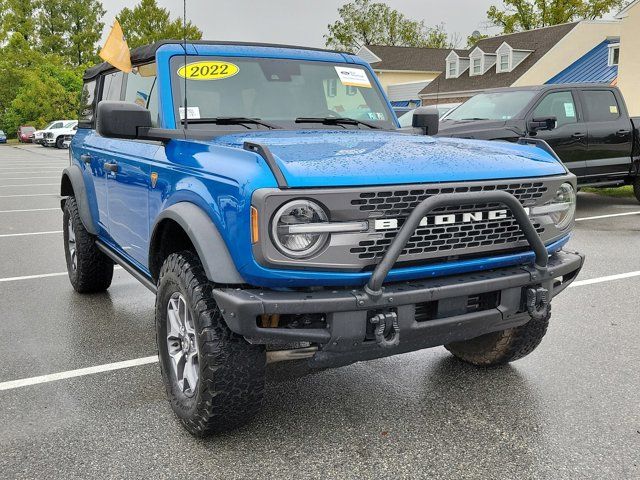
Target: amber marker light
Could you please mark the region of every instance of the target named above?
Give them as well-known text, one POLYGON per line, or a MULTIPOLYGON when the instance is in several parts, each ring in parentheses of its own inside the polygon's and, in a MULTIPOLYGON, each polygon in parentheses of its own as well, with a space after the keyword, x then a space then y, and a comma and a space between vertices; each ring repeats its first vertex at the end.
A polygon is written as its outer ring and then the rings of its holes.
POLYGON ((259 239, 258 213, 257 209, 251 205, 250 213, 251 211, 251 238, 252 244, 258 243, 259 239))

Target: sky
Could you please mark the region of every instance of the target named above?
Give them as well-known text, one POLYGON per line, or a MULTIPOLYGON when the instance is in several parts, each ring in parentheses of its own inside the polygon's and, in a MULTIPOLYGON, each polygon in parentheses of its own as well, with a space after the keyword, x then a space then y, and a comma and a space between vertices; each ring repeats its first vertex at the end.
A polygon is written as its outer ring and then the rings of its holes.
MULTIPOLYGON (((187 0, 187 17, 203 31, 203 38, 209 40, 228 40, 292 44, 305 46, 324 47, 323 35, 327 32, 327 25, 337 20, 337 9, 349 0, 187 0)), ((496 31, 486 31, 486 12, 491 5, 501 5, 501 0, 386 0, 385 3, 405 14, 408 18, 425 21, 426 26, 434 26, 444 22, 447 32, 458 35, 462 46, 466 45, 466 39, 475 29, 487 33, 500 33, 496 31)), ((125 6, 132 7, 137 0, 101 0, 107 12, 105 19, 105 32, 109 29, 116 14, 125 6)), ((170 10, 173 16, 182 16, 182 0, 157 0, 161 6, 170 10)))

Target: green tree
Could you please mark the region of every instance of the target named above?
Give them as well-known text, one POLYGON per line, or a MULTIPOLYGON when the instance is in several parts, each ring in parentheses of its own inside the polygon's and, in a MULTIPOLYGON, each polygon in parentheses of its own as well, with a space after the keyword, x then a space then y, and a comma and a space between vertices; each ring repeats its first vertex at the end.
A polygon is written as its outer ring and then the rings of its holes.
POLYGON ((36 17, 38 6, 38 0, 3 0, 0 9, 0 39, 4 39, 8 38, 14 33, 20 33, 29 44, 35 43, 36 23, 36 17))
POLYGON ((101 37, 104 25, 102 18, 106 12, 103 7, 101 2, 97 0, 63 0, 65 4, 65 17, 68 27, 68 43, 66 55, 73 65, 78 66, 94 63, 98 60, 96 44, 101 37))
POLYGON ((613 10, 621 8, 628 0, 503 0, 504 8, 493 6, 488 10, 487 15, 489 22, 501 28, 504 33, 510 33, 587 19, 593 20, 600 18, 613 10))
POLYGON ((67 5, 68 1, 62 0, 40 0, 38 4, 37 27, 39 49, 45 54, 52 53, 61 53, 66 49, 68 44, 67 37, 69 31, 69 27, 65 13, 65 9, 67 5))
MULTIPOLYGON (((126 8, 121 10, 117 17, 121 25, 130 49, 165 39, 182 39, 184 35, 183 22, 181 18, 171 19, 169 11, 158 6, 156 0, 143 0, 132 9, 126 8)), ((190 22, 187 22, 186 35, 187 40, 198 40, 202 38, 202 31, 190 22)))
POLYGON ((354 51, 366 44, 397 46, 433 47, 440 48, 449 47, 450 43, 442 25, 430 28, 425 25, 424 21, 409 20, 403 14, 385 4, 368 0, 355 0, 337 9, 340 19, 328 26, 328 34, 324 35, 326 45, 333 48, 354 51))

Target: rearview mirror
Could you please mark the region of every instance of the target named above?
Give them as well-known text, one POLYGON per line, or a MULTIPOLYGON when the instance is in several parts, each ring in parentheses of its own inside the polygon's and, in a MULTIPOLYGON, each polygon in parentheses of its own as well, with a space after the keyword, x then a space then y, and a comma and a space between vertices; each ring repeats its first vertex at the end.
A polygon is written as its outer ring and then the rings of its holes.
POLYGON ((96 129, 98 134, 104 137, 111 138, 115 138, 132 139, 139 138, 139 129, 150 129, 152 126, 151 115, 150 111, 134 103, 119 101, 102 101, 97 105, 96 124, 96 129))
POLYGON ((556 128, 557 124, 557 117, 553 116, 547 117, 535 117, 530 121, 528 122, 527 126, 529 133, 535 133, 539 131, 548 130, 552 130, 556 128))
POLYGON ((439 113, 436 107, 419 107, 414 112, 412 120, 412 127, 421 129, 425 135, 430 135, 432 136, 437 134, 439 130, 439 113))

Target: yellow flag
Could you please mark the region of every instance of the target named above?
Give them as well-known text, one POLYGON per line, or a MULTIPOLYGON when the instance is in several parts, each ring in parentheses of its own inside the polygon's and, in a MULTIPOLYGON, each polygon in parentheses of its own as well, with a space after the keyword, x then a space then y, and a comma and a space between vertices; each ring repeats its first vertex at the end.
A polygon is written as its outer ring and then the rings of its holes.
POLYGON ((116 19, 109 35, 103 47, 99 53, 99 56, 104 60, 120 70, 128 73, 132 71, 131 61, 129 48, 118 20, 116 19))

